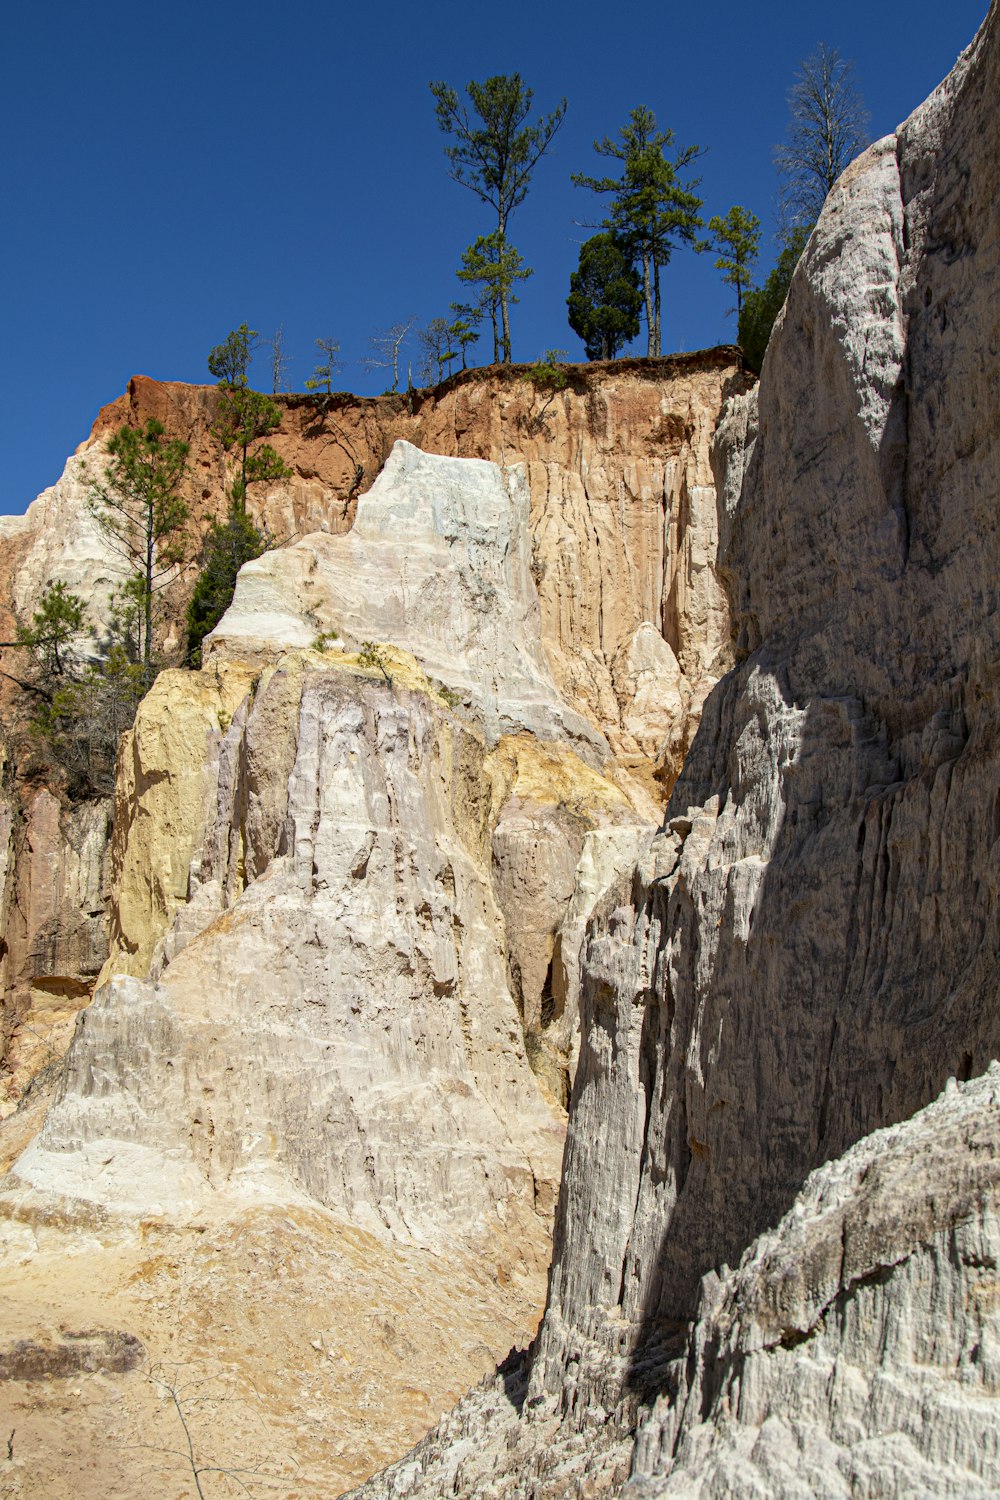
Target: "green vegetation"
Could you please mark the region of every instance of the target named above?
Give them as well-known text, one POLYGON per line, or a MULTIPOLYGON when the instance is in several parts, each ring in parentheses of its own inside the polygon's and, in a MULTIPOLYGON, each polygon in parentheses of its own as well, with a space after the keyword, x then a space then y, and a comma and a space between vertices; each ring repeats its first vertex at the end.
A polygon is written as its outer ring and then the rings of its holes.
POLYGON ((429 385, 434 378, 439 384, 445 377, 448 371, 448 367, 457 357, 457 353, 451 346, 451 328, 446 319, 442 317, 433 318, 423 329, 418 331, 417 340, 422 353, 420 374, 422 382, 429 385))
POLYGON ((265 533, 253 523, 244 510, 232 504, 225 519, 211 522, 202 547, 199 573, 187 612, 187 639, 186 658, 189 665, 196 668, 201 665, 202 640, 219 622, 232 600, 238 573, 244 563, 261 555, 267 549, 268 539, 265 533))
POLYGON ((475 307, 480 319, 487 313, 491 322, 493 337, 493 363, 510 362, 509 323, 509 308, 519 300, 513 290, 516 284, 533 275, 532 269, 524 266, 522 258, 516 248, 502 237, 498 230, 486 236, 481 236, 462 253, 462 265, 457 274, 459 280, 477 290, 475 307))
POLYGON ((554 394, 568 386, 569 378, 564 369, 559 366, 560 357, 565 356, 566 351, 561 349, 552 349, 545 352, 544 356, 527 368, 521 378, 531 383, 536 387, 554 394))
POLYGON ((567 300, 569 325, 583 342, 588 359, 612 360, 623 347, 639 334, 642 301, 639 278, 627 245, 612 233, 604 232, 592 237, 581 246, 578 270, 571 275, 569 296, 567 300))
POLYGON ((384 649, 380 644, 366 640, 361 645, 358 655, 358 664, 365 669, 379 671, 387 683, 391 685, 392 679, 386 665, 384 649))
MULTIPOLYGON (((783 181, 783 227, 777 261, 761 286, 751 286, 762 234, 758 216, 739 204, 708 220, 708 238, 699 242, 702 202, 689 171, 702 149, 678 144, 647 106, 636 106, 616 136, 600 138, 593 149, 613 167, 606 175, 572 174, 572 182, 607 200, 607 214, 581 247, 567 298, 568 320, 590 359, 615 359, 646 323, 648 356, 662 354, 661 272, 679 246, 712 251, 725 284, 734 287, 739 340, 750 368, 760 370, 771 331, 812 226, 836 177, 867 141, 868 117, 854 84, 852 64, 823 44, 802 65, 788 96, 790 126, 774 161, 783 181)), ((140 428, 124 425, 107 442, 107 463, 88 472, 90 512, 125 566, 125 579, 112 595, 107 638, 85 659, 77 646, 87 630, 84 603, 60 581, 48 585, 8 646, 23 651, 30 666, 17 678, 34 703, 30 731, 63 768, 68 785, 89 792, 110 788, 117 740, 156 673, 156 596, 179 577, 195 551, 184 490, 189 448, 152 418, 140 428)), ((470 300, 451 303, 451 317, 434 317, 418 333, 423 381, 443 380, 459 357, 464 370, 488 320, 494 362, 512 362, 510 314, 520 284, 533 274, 509 236, 510 221, 563 122, 567 101, 533 118, 533 92, 516 72, 469 83, 463 95, 442 81, 430 84, 451 176, 493 212, 495 227, 466 246, 457 274, 470 300)), ((279 404, 250 386, 250 368, 257 350, 267 347, 273 392, 281 390, 287 361, 282 327, 264 343, 245 321, 209 352, 208 368, 219 384, 213 432, 226 455, 225 514, 208 522, 187 614, 186 661, 199 665, 203 641, 230 604, 239 568, 274 543, 247 511, 251 487, 287 479, 292 473, 268 441, 282 423, 279 404)), ((402 354, 417 319, 409 317, 373 334, 366 366, 391 371, 393 393, 399 389, 402 354)), ((550 349, 523 372, 542 400, 528 423, 541 423, 554 397, 569 383, 562 350, 550 349)), ((332 337, 315 339, 320 358, 304 387, 331 395, 341 347, 332 337)), ((357 660, 391 681, 383 646, 364 641, 357 660)), ((364 466, 341 433, 355 461, 354 493, 364 478, 364 466)), ((334 636, 318 636, 318 650, 334 636)))
POLYGON ((756 373, 760 372, 773 325, 784 303, 792 276, 808 237, 808 230, 803 227, 791 231, 776 262, 763 287, 752 290, 744 297, 738 325, 738 340, 748 365, 756 373))
POLYGON ((450 342, 459 348, 463 371, 467 368, 467 352, 480 338, 479 328, 484 316, 483 309, 474 305, 459 303, 451 303, 450 310, 457 315, 449 326, 448 331, 450 342))
POLYGON ((340 343, 330 338, 316 338, 315 343, 323 358, 320 363, 315 366, 312 378, 305 381, 305 390, 325 389, 327 394, 332 394, 332 377, 334 372, 342 368, 342 362, 338 357, 340 350, 340 343))
POLYGON ((108 463, 102 477, 90 472, 88 507, 112 548, 123 560, 130 575, 118 597, 120 623, 127 626, 136 658, 142 661, 144 682, 148 688, 155 673, 153 657, 153 597, 174 578, 188 556, 191 543, 186 531, 190 509, 177 493, 188 461, 188 445, 177 439, 166 440, 163 424, 151 418, 140 431, 124 425, 107 444, 108 463))
POLYGON ((208 354, 208 369, 219 381, 219 408, 213 431, 227 454, 234 450, 238 454, 239 470, 230 481, 229 500, 236 509, 245 512, 249 484, 272 483, 292 475, 271 445, 262 441, 280 427, 281 413, 274 400, 248 387, 249 362, 259 343, 258 334, 244 322, 208 354))
MULTIPOLYGON (((490 254, 498 269, 495 290, 501 328, 502 362, 512 361, 509 310, 511 280, 506 261, 508 224, 511 214, 524 201, 534 168, 549 148, 563 120, 567 105, 564 98, 551 113, 529 125, 534 92, 523 84, 520 74, 491 76, 484 83, 470 82, 467 87, 467 103, 445 82, 430 83, 439 127, 454 143, 444 148, 452 177, 494 210, 497 220, 490 254)), ((480 237, 472 248, 484 243, 480 237)))
POLYGON ((29 624, 20 621, 15 642, 5 643, 26 653, 25 664, 17 675, 7 670, 3 673, 25 690, 27 696, 20 708, 15 704, 11 726, 21 776, 43 775, 48 782, 60 782, 72 800, 112 792, 119 735, 130 726, 147 685, 142 661, 135 660, 114 633, 114 623, 101 660, 87 659, 78 644, 87 631, 85 603, 60 581, 46 587, 29 624))
POLYGON ((79 596, 69 592, 62 580, 47 586, 39 601, 39 608, 33 613, 31 626, 19 624, 16 644, 29 650, 34 654, 42 672, 50 678, 62 677, 72 659, 72 643, 82 632, 84 627, 85 607, 79 596))
POLYGON ((142 664, 131 660, 124 646, 115 643, 100 664, 88 664, 76 675, 64 674, 61 683, 38 709, 31 724, 44 759, 60 767, 68 794, 73 800, 89 796, 106 796, 113 793, 117 752, 122 733, 132 726, 138 706, 149 687, 142 664))
POLYGON ((674 131, 659 131, 654 113, 643 105, 631 110, 628 123, 620 129, 617 142, 607 136, 593 144, 596 154, 621 163, 620 176, 595 177, 577 173, 571 176, 574 184, 611 197, 610 213, 601 225, 615 234, 641 266, 644 303, 648 337, 647 356, 658 357, 661 353, 661 301, 660 272, 679 243, 695 244, 697 230, 703 226, 699 213, 702 203, 695 191, 698 183, 683 176, 688 166, 702 154, 699 146, 674 147, 674 131))
POLYGON ((758 258, 761 228, 759 218, 740 206, 733 206, 725 217, 713 216, 709 221, 710 240, 706 244, 719 254, 713 265, 723 273, 724 282, 735 287, 737 302, 736 311, 738 323, 742 312, 743 298, 751 282, 752 272, 758 258))

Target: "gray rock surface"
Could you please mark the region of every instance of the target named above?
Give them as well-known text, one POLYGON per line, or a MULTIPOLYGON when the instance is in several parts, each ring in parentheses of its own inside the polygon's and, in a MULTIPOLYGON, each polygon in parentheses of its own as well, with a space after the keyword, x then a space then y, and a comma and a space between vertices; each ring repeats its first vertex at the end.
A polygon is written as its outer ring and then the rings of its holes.
POLYGON ((999 940, 994 809, 1000 752, 997 696, 1000 454, 1000 363, 995 331, 1000 279, 998 14, 994 7, 979 39, 946 82, 898 133, 871 147, 839 182, 808 245, 764 366, 757 415, 742 397, 720 439, 723 567, 732 589, 740 665, 713 693, 636 894, 593 930, 584 1001, 589 1016, 573 1107, 550 1305, 532 1379, 544 1390, 559 1389, 572 1338, 594 1336, 614 1348, 667 1343, 670 1323, 689 1316, 699 1276, 741 1251, 787 1209, 808 1172, 870 1131, 909 1115, 937 1094, 947 1076, 980 1073, 1000 1046, 994 979, 999 940))
POLYGON ((939 1099, 908 1121, 867 1137, 838 1160, 812 1174, 789 1215, 750 1247, 737 1271, 705 1277, 686 1358, 675 1365, 676 1393, 660 1399, 638 1431, 629 1497, 718 1497, 748 1494, 791 1500, 807 1495, 836 1500, 860 1494, 903 1500, 912 1495, 980 1497, 1000 1495, 1000 1156, 1000 1065, 993 1063, 987 1075, 966 1085, 951 1082, 939 1099))

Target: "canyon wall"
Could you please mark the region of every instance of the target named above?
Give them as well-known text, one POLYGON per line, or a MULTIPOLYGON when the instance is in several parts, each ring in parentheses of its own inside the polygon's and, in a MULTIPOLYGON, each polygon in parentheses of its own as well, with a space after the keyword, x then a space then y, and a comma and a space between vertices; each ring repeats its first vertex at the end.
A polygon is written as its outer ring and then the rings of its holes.
MULTIPOLYGON (((434 391, 369 399, 341 396, 279 396, 283 423, 273 442, 293 471, 292 479, 251 498, 251 508, 277 540, 350 530, 361 494, 377 479, 397 437, 430 452, 526 465, 531 535, 529 563, 537 586, 542 652, 560 697, 607 740, 618 762, 659 799, 668 790, 697 721, 701 701, 728 659, 728 620, 713 569, 718 525, 708 450, 724 395, 745 386, 735 349, 722 349, 655 362, 636 360, 568 370, 570 386, 552 396, 534 389, 519 370, 469 371, 434 391)), ((55 1020, 32 1014, 32 1002, 66 976, 84 1000, 105 957, 100 913, 108 908, 101 849, 87 853, 85 890, 77 874, 57 875, 52 863, 75 870, 83 820, 96 830, 107 825, 107 803, 59 813, 60 831, 52 835, 51 789, 32 767, 29 701, 3 676, 0 697, 8 741, 9 811, 0 971, 4 979, 1 1058, 19 1024, 18 1057, 10 1055, 2 1109, 13 1106, 46 1052, 34 1038, 40 1031, 62 1049, 70 1010, 55 1020), (63 888, 68 892, 58 919, 24 893, 63 888), (81 924, 88 925, 92 950, 84 961, 75 951, 81 924), (72 953, 58 950, 63 927, 72 953)), ((225 506, 226 458, 213 434, 217 389, 136 379, 124 396, 101 411, 90 438, 67 463, 63 476, 19 517, 0 521, 0 627, 9 641, 49 581, 60 580, 86 600, 93 646, 106 626, 109 593, 121 582, 121 565, 87 512, 87 473, 100 468, 102 440, 126 422, 140 425, 153 416, 190 445, 191 461, 184 491, 196 531, 225 506)), ((565 1015, 558 1053, 564 1058, 575 1045, 573 1001, 565 1010, 562 996, 577 987, 576 975, 553 950, 557 922, 524 917, 525 905, 504 875, 507 915, 520 933, 510 960, 522 1014, 545 1004, 565 1015)), ((567 901, 585 827, 562 833, 563 853, 544 856, 567 901)), ((163 645, 168 654, 181 648, 188 579, 167 595, 163 645)), ((515 835, 512 808, 497 839, 528 839, 544 799, 522 807, 521 831, 515 835)), ((373 619, 366 633, 399 641, 399 621, 373 619)), ((15 678, 23 673, 22 653, 5 651, 3 665, 15 678)), ((538 867, 533 898, 544 904, 547 879, 538 867)))
MULTIPOLYGON (((349 395, 277 396, 283 422, 271 441, 294 477, 250 498, 250 509, 278 540, 350 529, 360 495, 374 482, 398 438, 441 456, 483 458, 506 467, 524 463, 531 497, 533 561, 542 615, 542 638, 561 691, 605 731, 618 755, 639 764, 659 761, 669 790, 693 731, 704 694, 728 663, 728 615, 714 572, 718 520, 708 451, 724 399, 747 386, 736 349, 723 348, 661 360, 627 360, 565 369, 569 386, 554 393, 536 389, 518 366, 464 372, 437 389, 365 399, 349 395)), ((155 417, 192 447, 186 498, 199 517, 216 512, 223 503, 226 460, 211 430, 218 400, 215 388, 159 383, 136 376, 125 395, 102 410, 95 423, 91 445, 128 423, 155 417)))
MULTIPOLYGON (((966 1322, 956 1308, 991 1294, 976 1265, 994 1266, 996 1113, 992 1089, 944 1098, 935 1122, 977 1100, 978 1118, 956 1129, 940 1195, 907 1218, 907 1246, 879 1250, 825 1292, 807 1264, 804 1322, 786 1325, 788 1358, 727 1365, 710 1280, 716 1268, 747 1258, 737 1279, 724 1272, 726 1328, 755 1326, 766 1242, 747 1248, 786 1213, 787 1276, 793 1275, 797 1222, 814 1213, 817 1188, 797 1199, 808 1173, 870 1133, 911 1117, 953 1080, 980 1075, 1000 1052, 997 786, 1000 781, 1000 526, 1000 210, 996 192, 1000 141, 1000 17, 996 6, 949 78, 903 127, 867 150, 836 184, 802 258, 765 361, 759 391, 731 402, 716 447, 721 519, 720 570, 730 593, 737 666, 711 693, 660 831, 633 875, 609 894, 589 933, 583 984, 583 1038, 572 1103, 547 1310, 530 1365, 471 1398, 410 1461, 365 1489, 365 1496, 439 1494, 445 1473, 459 1495, 593 1494, 619 1489, 634 1466, 636 1494, 802 1493, 795 1465, 827 1467, 820 1494, 865 1471, 855 1444, 872 1439, 870 1481, 879 1494, 910 1495, 918 1471, 934 1493, 989 1493, 998 1481, 992 1304, 966 1322), (818 1400, 817 1371, 839 1358, 857 1370, 857 1401, 818 1400), (857 1323, 887 1328, 883 1408, 874 1363, 859 1364, 857 1323), (944 1407, 923 1419, 922 1351, 936 1341, 934 1379, 944 1407), (684 1420, 667 1414, 682 1368, 699 1373, 684 1420), (628 1451, 641 1404, 661 1395, 653 1436, 628 1451), (738 1426, 713 1447, 699 1416, 738 1426), (984 1160, 981 1188, 964 1191, 984 1160)), ((929 1125, 914 1126, 900 1174, 921 1174, 929 1125)), ((877 1136, 864 1161, 891 1149, 877 1136)), ((877 1210, 891 1223, 892 1190, 877 1210)))
MULTIPOLYGON (((272 1434, 271 1479, 299 1464, 333 1493, 407 1446, 466 1383, 533 1332, 542 1300, 577 1034, 578 955, 586 923, 610 883, 633 864, 654 833, 649 796, 614 762, 603 734, 561 696, 542 646, 524 473, 479 461, 430 456, 401 440, 360 504, 350 533, 310 536, 249 564, 197 671, 162 671, 120 749, 110 866, 110 947, 93 1002, 80 1014, 51 1105, 33 1094, 0 1132, 7 1173, 0 1186, 0 1283, 13 1311, 2 1365, 21 1398, 20 1436, 50 1485, 66 1483, 66 1451, 44 1437, 55 1412, 30 1389, 33 1372, 58 1377, 68 1359, 63 1330, 86 1327, 100 1371, 122 1379, 94 1387, 90 1424, 116 1423, 115 1402, 126 1399, 136 1441, 100 1450, 87 1438, 88 1464, 106 1490, 153 1483, 148 1433, 157 1427, 155 1392, 165 1369, 233 1386, 245 1408, 256 1392, 272 1434), (148 1374, 100 1363, 124 1341, 148 1374), (280 1275, 282 1314, 271 1327, 267 1280, 280 1275), (309 1408, 319 1416, 302 1422, 302 1358, 309 1362, 309 1408), (350 1415, 362 1380, 370 1418, 350 1415), (329 1411, 343 1413, 337 1445, 329 1437, 329 1411)), ((238 1448, 248 1430, 220 1403, 203 1441, 238 1448)))

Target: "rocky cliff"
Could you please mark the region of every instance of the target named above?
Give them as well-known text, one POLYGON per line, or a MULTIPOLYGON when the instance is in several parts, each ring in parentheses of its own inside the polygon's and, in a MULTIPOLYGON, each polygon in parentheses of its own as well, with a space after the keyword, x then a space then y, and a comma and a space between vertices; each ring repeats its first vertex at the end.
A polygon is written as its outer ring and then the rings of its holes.
POLYGON ((13 1343, 1 1356, 20 1397, 34 1479, 66 1483, 66 1452, 46 1439, 47 1404, 31 1401, 31 1372, 58 1376, 71 1356, 54 1328, 88 1329, 95 1372, 109 1375, 125 1341, 152 1380, 95 1386, 86 1433, 107 1422, 120 1437, 95 1465, 102 1485, 130 1489, 151 1482, 148 1432, 157 1429, 157 1380, 226 1381, 240 1394, 236 1408, 215 1408, 203 1441, 239 1454, 264 1399, 273 1480, 304 1464, 312 1482, 340 1489, 410 1442, 466 1382, 532 1332, 542 1296, 577 1033, 578 951, 592 909, 653 836, 649 798, 614 762, 603 734, 561 696, 542 647, 524 474, 476 460, 431 457, 400 441, 345 534, 311 536, 262 558, 241 579, 233 606, 208 643, 201 672, 162 672, 120 750, 110 867, 110 950, 95 1000, 82 1014, 44 1125, 29 1101, 4 1130, 5 1154, 17 1160, 0 1190, 0 1228, 13 1343), (301 1359, 310 1362, 309 1413, 301 1413, 301 1359), (362 1379, 370 1419, 348 1419, 362 1379), (327 1437, 329 1411, 344 1412, 337 1445, 327 1437), (275 1276, 280 1317, 265 1328, 275 1276), (327 1307, 331 1276, 343 1297, 327 1307))
MULTIPOLYGON (((283 422, 272 443, 293 471, 293 478, 251 498, 251 508, 278 540, 351 529, 359 496, 373 484, 398 438, 430 453, 525 465, 530 496, 533 558, 542 616, 542 638, 560 689, 605 731, 620 754, 637 762, 661 760, 669 783, 677 772, 705 693, 727 663, 729 617, 714 572, 717 520, 709 447, 725 397, 747 386, 736 349, 722 348, 658 361, 630 360, 568 369, 568 388, 555 394, 537 390, 518 368, 465 372, 435 390, 368 399, 348 395, 278 396, 283 422)), ((192 448, 186 497, 199 519, 220 509, 226 477, 225 456, 211 431, 217 404, 216 388, 160 383, 136 376, 125 395, 100 411, 90 440, 71 459, 61 480, 31 506, 25 518, 5 522, 11 578, 4 591, 22 611, 44 581, 58 576, 89 598, 99 599, 117 573, 84 514, 83 467, 99 462, 100 442, 121 425, 156 418, 192 448)))
POLYGON ((973 1078, 999 1053, 997 851, 1000 498, 1000 219, 995 180, 1000 151, 1000 14, 994 4, 979 36, 946 82, 902 128, 867 151, 839 181, 807 246, 765 361, 759 392, 732 402, 716 447, 722 526, 720 565, 730 593, 738 666, 713 690, 657 839, 590 928, 583 984, 583 1042, 573 1095, 547 1311, 531 1363, 470 1400, 414 1458, 363 1493, 439 1495, 444 1479, 462 1496, 597 1494, 644 1470, 642 1494, 888 1493, 993 1493, 998 1482, 990 1297, 997 1137, 993 1089, 944 1098, 930 1124, 876 1140, 797 1197, 810 1172, 868 1134, 914 1115, 953 1078, 973 1078), (859 1192, 853 1222, 873 1215, 869 1245, 842 1248, 840 1280, 827 1276, 838 1232, 795 1273, 802 1219, 847 1179, 859 1192), (955 1110, 939 1194, 931 1173, 925 1207, 910 1214, 898 1184, 921 1173, 926 1140, 955 1110), (631 1450, 638 1405, 659 1390, 657 1434, 631 1450), (761 1305, 782 1297, 811 1309, 762 1334, 761 1305), (884 1329, 885 1374, 860 1354, 861 1328, 884 1329), (691 1335, 701 1278, 748 1253, 740 1275, 707 1288, 691 1335), (676 1354, 687 1371, 683 1414, 668 1415, 676 1354), (867 1198, 859 1186, 870 1162, 902 1152, 867 1198), (769 1241, 747 1246, 788 1212, 776 1261, 769 1241), (817 1394, 832 1368, 843 1374, 846 1390, 817 1394), (732 1424, 716 1445, 701 1420, 732 1424), (906 1213, 903 1239, 894 1245, 892 1216, 906 1213))
MULTIPOLYGON (((629 361, 571 371, 570 387, 550 398, 513 371, 472 371, 434 391, 366 400, 348 396, 284 397, 276 446, 293 470, 292 479, 251 500, 274 537, 289 540, 310 533, 338 535, 352 528, 359 497, 378 477, 397 437, 430 452, 526 465, 530 550, 519 559, 535 579, 540 617, 542 670, 553 691, 617 758, 658 797, 675 775, 707 691, 728 657, 728 622, 714 570, 717 520, 708 449, 725 393, 745 386, 735 350, 722 349, 663 362, 629 361)), ((8 755, 9 808, 0 962, 4 979, 2 1058, 12 1031, 20 1038, 8 1060, 4 1108, 12 1106, 47 1053, 34 1038, 41 1032, 61 1052, 71 1009, 48 1016, 50 990, 85 1001, 107 952, 101 932, 108 899, 102 851, 92 833, 108 826, 106 803, 55 815, 46 790, 32 812, 38 785, 20 782, 22 755, 8 755), (92 944, 85 957, 78 949, 83 926, 92 944), (86 847, 84 884, 75 866, 86 847), (44 905, 64 889, 56 912, 44 905)), ((122 424, 155 417, 192 447, 186 495, 199 526, 224 503, 225 457, 212 431, 218 397, 214 388, 164 384, 137 377, 124 397, 105 408, 58 482, 18 517, 3 521, 0 551, 0 629, 12 639, 15 614, 25 619, 46 583, 58 578, 87 600, 91 627, 98 636, 121 568, 86 511, 87 471, 100 464, 101 441, 122 424)), ((564 1005, 561 996, 577 987, 576 971, 555 952, 557 922, 542 914, 550 875, 560 888, 559 911, 569 899, 586 826, 560 814, 561 832, 554 826, 550 796, 513 804, 496 839, 530 841, 538 818, 547 830, 534 879, 534 916, 505 876, 507 915, 520 930, 511 970, 523 1014, 564 1005)), ((400 621, 381 610, 357 637, 401 641, 400 621)), ((181 642, 182 587, 171 600, 163 648, 176 650, 181 642)), ((0 708, 9 724, 17 688, 1 678, 0 708)), ((573 1047, 571 1000, 558 1048, 563 1059, 573 1047)), ((303 619, 297 641, 311 645, 318 631, 303 619)), ((4 666, 18 676, 17 652, 4 666)))

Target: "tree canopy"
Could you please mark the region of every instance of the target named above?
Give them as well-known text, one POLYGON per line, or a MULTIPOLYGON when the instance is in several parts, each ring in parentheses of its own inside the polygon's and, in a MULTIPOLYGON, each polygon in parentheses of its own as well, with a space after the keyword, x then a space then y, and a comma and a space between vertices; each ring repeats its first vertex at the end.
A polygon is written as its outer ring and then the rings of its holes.
POLYGON ((606 137, 594 143, 595 153, 621 163, 620 176, 595 177, 578 173, 572 175, 572 182, 600 194, 612 194, 610 213, 602 224, 628 246, 642 268, 644 302, 648 334, 648 356, 661 354, 661 308, 660 269, 668 262, 677 243, 694 243, 702 222, 699 213, 703 201, 696 195, 697 181, 683 178, 684 170, 702 154, 700 146, 675 147, 673 130, 659 131, 654 112, 643 105, 631 110, 628 123, 620 129, 618 141, 606 137))
POLYGON ((227 454, 234 449, 239 456, 239 472, 232 479, 229 491, 230 501, 245 511, 248 487, 253 483, 271 483, 290 476, 292 472, 271 445, 261 442, 280 428, 281 411, 272 399, 249 388, 249 362, 259 342, 257 332, 243 323, 220 345, 213 348, 208 357, 208 369, 219 381, 219 402, 216 420, 212 430, 227 454))
POLYGON ((193 668, 201 665, 202 640, 219 622, 232 600, 238 573, 244 563, 261 555, 267 548, 268 538, 236 504, 231 504, 225 520, 211 522, 202 547, 200 571, 187 612, 187 661, 193 668))
POLYGON ((792 231, 786 238, 776 264, 762 287, 751 290, 744 297, 738 325, 738 341, 748 364, 756 373, 760 372, 773 325, 784 303, 794 271, 808 238, 808 229, 801 227, 792 231))
POLYGON ((624 244, 613 234, 606 232, 592 237, 581 246, 578 269, 571 274, 569 295, 567 302, 569 324, 583 342, 588 359, 611 359, 639 333, 642 298, 638 273, 624 244))
POLYGON ((493 334, 494 363, 510 361, 509 339, 503 333, 508 308, 519 300, 513 290, 516 284, 532 275, 531 268, 525 267, 521 256, 514 246, 500 235, 498 230, 486 236, 481 236, 463 252, 461 267, 456 274, 463 283, 475 287, 478 305, 490 316, 493 334))
POLYGON ((759 218, 741 206, 735 205, 726 216, 714 216, 709 220, 710 246, 718 252, 714 267, 722 272, 724 282, 735 287, 737 303, 736 312, 738 321, 742 311, 744 293, 751 283, 753 269, 758 259, 761 230, 759 218))
MULTIPOLYGON (((461 98, 455 89, 443 82, 431 82, 439 128, 453 139, 445 149, 451 176, 489 206, 496 214, 497 255, 502 258, 506 244, 509 216, 524 201, 533 170, 548 148, 562 123, 568 103, 563 98, 552 112, 529 124, 534 95, 518 74, 493 76, 480 83, 473 81, 467 85, 467 100, 461 98)), ((502 281, 498 286, 503 361, 509 363, 512 359, 508 301, 510 289, 502 281)))
POLYGON ((142 662, 147 687, 153 676, 153 596, 175 577, 178 568, 186 559, 191 545, 186 530, 190 509, 177 492, 188 465, 188 444, 178 439, 166 439, 164 425, 151 417, 140 430, 125 425, 107 442, 108 462, 102 477, 90 472, 88 503, 92 515, 114 551, 123 559, 130 575, 120 597, 124 597, 136 627, 136 651, 142 662))

